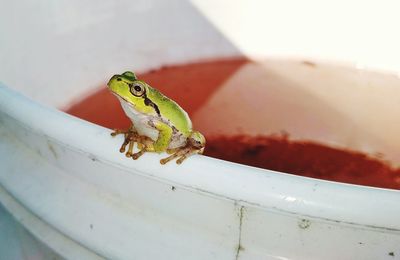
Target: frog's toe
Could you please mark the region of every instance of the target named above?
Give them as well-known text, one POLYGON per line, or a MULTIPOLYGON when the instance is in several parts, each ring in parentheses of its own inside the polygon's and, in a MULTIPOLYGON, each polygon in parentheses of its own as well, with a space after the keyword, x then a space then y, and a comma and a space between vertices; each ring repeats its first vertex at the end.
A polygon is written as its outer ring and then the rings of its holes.
POLYGON ((129 143, 128 151, 127 151, 125 155, 127 156, 125 157, 129 157, 128 158, 132 156, 133 152, 134 142, 134 140, 130 140, 129 143))
POLYGON ((129 132, 129 128, 128 130, 115 129, 114 128, 112 133, 111 131, 111 136, 113 136, 113 137, 118 135, 121 134, 125 134, 129 132))
POLYGON ((167 157, 160 160, 160 163, 163 165, 176 158, 179 157, 179 151, 167 157))
POLYGON ((137 153, 133 153, 131 156, 133 160, 136 160, 140 157, 146 152, 145 148, 143 149, 142 149, 138 152, 137 153))
POLYGON ((181 164, 187 157, 188 156, 184 155, 182 156, 178 159, 176 160, 176 164, 181 164))
POLYGON ((111 136, 113 136, 113 137, 118 135, 123 134, 125 135, 125 139, 127 135, 136 134, 136 130, 134 126, 135 125, 131 125, 128 129, 113 129, 113 132, 111 132, 111 136))
POLYGON ((163 165, 167 163, 177 157, 174 155, 172 155, 166 158, 164 158, 160 160, 160 164, 162 164, 163 165))
POLYGON ((122 153, 124 153, 126 149, 126 147, 130 142, 129 138, 125 138, 125 139, 122 145, 121 146, 119 151, 122 153))
POLYGON ((177 164, 181 164, 185 159, 193 154, 198 153, 198 150, 193 148, 194 147, 189 147, 185 149, 184 149, 180 155, 180 157, 176 162, 177 164))
POLYGON ((180 148, 168 150, 167 149, 167 153, 171 153, 173 154, 165 158, 160 160, 161 165, 162 164, 165 164, 170 161, 176 158, 180 157, 182 157, 177 160, 177 164, 180 164, 186 157, 181 160, 181 158, 187 154, 190 148, 186 147, 184 148, 178 149, 180 148))
POLYGON ((194 154, 202 154, 204 150, 204 147, 201 148, 190 146, 183 149, 182 149, 177 157, 181 157, 175 161, 177 164, 181 164, 184 160, 194 154))

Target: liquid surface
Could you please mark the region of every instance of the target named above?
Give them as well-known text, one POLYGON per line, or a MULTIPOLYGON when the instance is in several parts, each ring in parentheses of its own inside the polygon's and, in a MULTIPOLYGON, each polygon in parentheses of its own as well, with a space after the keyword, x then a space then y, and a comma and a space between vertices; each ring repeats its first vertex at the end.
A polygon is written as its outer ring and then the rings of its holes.
MULTIPOLYGON (((306 141, 294 141, 289 139, 287 135, 248 136, 244 134, 227 136, 215 134, 211 136, 206 135, 207 141, 205 155, 243 164, 304 176, 348 183, 387 188, 400 189, 400 169, 394 168, 379 158, 355 151, 335 148, 323 144, 306 141)), ((227 80, 242 66, 250 61, 243 59, 224 60, 195 63, 186 65, 166 67, 139 75, 140 79, 159 89, 162 93, 179 103, 192 116, 213 94, 227 80)), ((70 107, 66 112, 94 123, 110 128, 126 128, 130 126, 130 122, 122 110, 119 101, 108 90, 104 84, 98 91, 70 107)), ((197 129, 202 126, 194 125, 197 129)))
POLYGON ((265 136, 251 137, 243 135, 226 137, 209 137, 206 155, 225 160, 267 169, 303 176, 347 183, 386 188, 400 189, 400 170, 392 168, 386 163, 376 158, 371 157, 363 153, 349 150, 338 149, 317 143, 305 141, 292 141, 286 136, 265 136))

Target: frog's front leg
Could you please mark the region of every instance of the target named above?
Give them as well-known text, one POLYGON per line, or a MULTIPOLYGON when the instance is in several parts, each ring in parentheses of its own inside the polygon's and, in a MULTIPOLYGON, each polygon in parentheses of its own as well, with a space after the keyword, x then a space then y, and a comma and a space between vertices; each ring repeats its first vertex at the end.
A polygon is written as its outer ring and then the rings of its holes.
POLYGON ((126 154, 127 158, 128 156, 129 158, 132 153, 134 143, 137 138, 138 135, 135 128, 133 124, 132 123, 131 127, 125 130, 115 129, 114 130, 111 134, 111 136, 116 136, 120 134, 123 134, 124 136, 124 141, 121 146, 120 148, 120 152, 123 153, 125 152, 127 144, 128 146, 129 144, 128 151, 126 154))
POLYGON ((156 141, 154 141, 150 138, 146 136, 138 135, 138 133, 135 137, 135 141, 137 144, 139 152, 135 153, 132 153, 132 150, 128 151, 133 159, 136 160, 146 152, 160 152, 165 151, 168 147, 170 140, 172 136, 172 131, 171 127, 166 124, 162 122, 155 122, 149 121, 151 122, 145 122, 150 128, 157 129, 159 133, 158 132, 158 137, 156 141))
POLYGON ((113 129, 113 133, 112 131, 111 136, 113 136, 113 137, 120 134, 125 134, 123 135, 130 133, 135 133, 137 132, 133 124, 131 124, 131 126, 127 129, 124 130, 120 129, 113 129))
POLYGON ((130 128, 126 130, 113 129, 115 131, 111 133, 112 137, 120 134, 124 134, 124 141, 121 146, 120 151, 122 153, 127 152, 125 153, 126 157, 131 157, 136 160, 137 159, 145 152, 147 147, 150 146, 153 142, 151 139, 145 136, 142 136, 138 134, 133 124, 132 124, 130 128), (141 150, 137 153, 133 152, 135 142, 136 142, 139 150, 141 150), (128 150, 126 151, 126 150, 127 145, 128 146, 128 150))

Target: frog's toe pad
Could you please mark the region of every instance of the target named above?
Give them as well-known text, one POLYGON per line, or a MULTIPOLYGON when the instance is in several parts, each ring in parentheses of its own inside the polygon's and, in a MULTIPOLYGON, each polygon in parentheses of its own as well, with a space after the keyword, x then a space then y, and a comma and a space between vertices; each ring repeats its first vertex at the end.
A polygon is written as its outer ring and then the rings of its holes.
POLYGON ((146 149, 144 148, 139 151, 139 152, 131 154, 132 159, 135 160, 136 160, 143 155, 146 151, 146 149))

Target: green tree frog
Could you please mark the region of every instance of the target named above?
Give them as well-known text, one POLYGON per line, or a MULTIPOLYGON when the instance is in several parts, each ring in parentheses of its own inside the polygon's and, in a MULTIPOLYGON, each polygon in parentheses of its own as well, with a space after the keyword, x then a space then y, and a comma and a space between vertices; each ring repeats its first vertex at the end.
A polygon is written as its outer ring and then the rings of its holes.
POLYGON ((118 98, 125 113, 133 123, 128 130, 119 130, 115 129, 112 135, 124 134, 125 138, 120 150, 121 154, 125 152, 127 146, 129 146, 125 156, 137 159, 146 152, 166 152, 171 155, 159 161, 162 165, 178 157, 176 164, 182 163, 187 157, 195 153, 199 154, 203 153, 206 141, 204 136, 200 132, 192 130, 192 123, 188 115, 177 103, 165 96, 156 89, 144 82, 138 79, 133 72, 127 71, 120 75, 115 75, 108 81, 108 86, 112 93, 118 98), (133 153, 133 148, 136 141, 139 152, 133 153))

